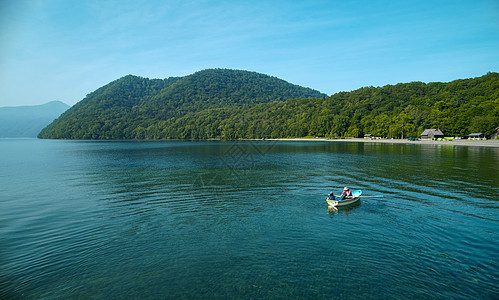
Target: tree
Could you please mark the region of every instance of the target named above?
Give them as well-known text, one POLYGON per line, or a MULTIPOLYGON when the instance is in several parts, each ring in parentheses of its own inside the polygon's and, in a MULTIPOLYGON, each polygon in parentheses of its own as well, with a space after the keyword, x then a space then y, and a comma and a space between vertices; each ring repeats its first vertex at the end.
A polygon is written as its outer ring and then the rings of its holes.
POLYGON ((486 136, 490 136, 496 132, 495 128, 499 127, 499 120, 497 117, 491 116, 477 116, 472 119, 470 127, 470 132, 473 133, 482 133, 486 135, 486 136))

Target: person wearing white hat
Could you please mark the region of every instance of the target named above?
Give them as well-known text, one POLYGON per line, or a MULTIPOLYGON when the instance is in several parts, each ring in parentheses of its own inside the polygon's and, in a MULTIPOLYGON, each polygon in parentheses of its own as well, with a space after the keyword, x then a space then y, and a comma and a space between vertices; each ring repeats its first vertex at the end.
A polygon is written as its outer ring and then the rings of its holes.
POLYGON ((342 201, 343 200, 346 198, 352 198, 352 192, 348 187, 344 187, 342 194, 340 196, 342 201))

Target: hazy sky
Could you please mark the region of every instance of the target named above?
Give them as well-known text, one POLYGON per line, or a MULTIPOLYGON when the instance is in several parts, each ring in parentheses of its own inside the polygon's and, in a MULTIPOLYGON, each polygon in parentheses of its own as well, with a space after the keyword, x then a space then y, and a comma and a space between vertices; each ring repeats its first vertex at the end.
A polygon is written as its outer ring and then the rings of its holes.
POLYGON ((415 81, 451 81, 455 79, 475 77, 499 70, 499 0, 488 0, 356 1, 340 0, 336 1, 226 0, 211 1, 167 0, 150 1, 62 0, 0 0, 0 106, 31 105, 57 100, 73 105, 95 89, 128 74, 152 78, 162 78, 187 75, 206 68, 224 68, 250 70, 270 75, 329 94, 356 89, 365 86, 377 86, 415 81))

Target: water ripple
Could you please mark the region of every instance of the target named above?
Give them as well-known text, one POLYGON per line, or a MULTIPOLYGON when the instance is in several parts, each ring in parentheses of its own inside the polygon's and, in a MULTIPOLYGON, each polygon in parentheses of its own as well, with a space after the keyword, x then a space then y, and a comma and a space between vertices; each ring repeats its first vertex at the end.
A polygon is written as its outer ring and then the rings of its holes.
POLYGON ((0 188, 0 234, 2 241, 0 248, 0 298, 203 298, 387 298, 494 298, 499 271, 496 260, 499 243, 497 227, 497 155, 494 149, 476 151, 468 149, 411 145, 377 145, 357 143, 265 143, 264 147, 250 142, 205 143, 157 142, 59 142, 34 140, 29 146, 43 145, 42 158, 29 156, 30 150, 21 145, 0 148, 0 156, 20 163, 0 162, 10 176, 0 175, 3 184, 0 188), (340 192, 344 185, 363 190, 365 196, 358 205, 331 213, 326 207, 324 200, 329 191, 340 192))

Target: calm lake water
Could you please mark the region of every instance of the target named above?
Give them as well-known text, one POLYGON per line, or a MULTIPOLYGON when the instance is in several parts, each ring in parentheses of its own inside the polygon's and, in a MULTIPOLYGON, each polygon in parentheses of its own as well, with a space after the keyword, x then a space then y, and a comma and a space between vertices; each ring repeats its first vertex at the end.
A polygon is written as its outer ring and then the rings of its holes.
POLYGON ((404 299, 413 298, 436 299, 497 299, 499 292, 499 204, 499 149, 461 146, 378 144, 335 142, 117 142, 22 140, 0 140, 0 299, 133 298, 217 298, 404 299), (365 192, 359 205, 334 212, 328 210, 324 200, 331 189, 339 194, 345 185, 365 192))

